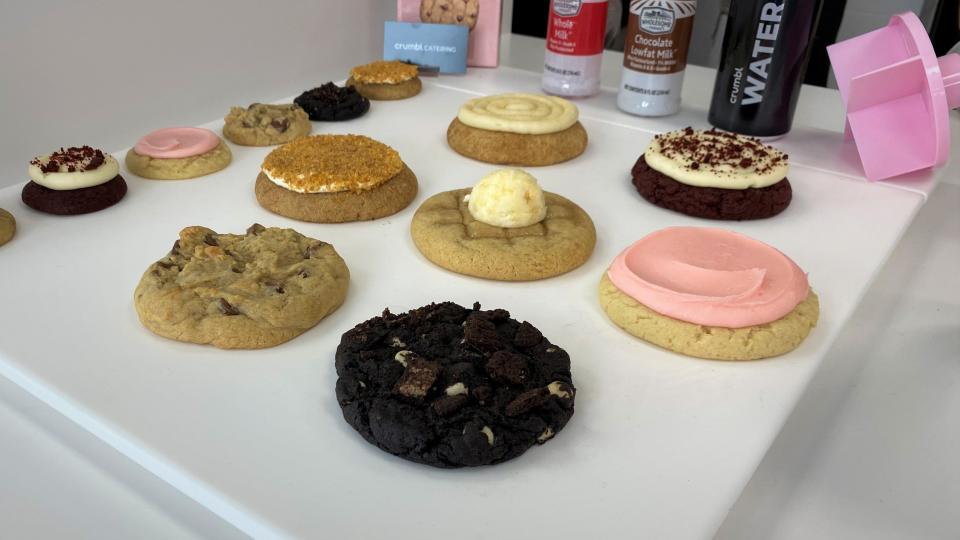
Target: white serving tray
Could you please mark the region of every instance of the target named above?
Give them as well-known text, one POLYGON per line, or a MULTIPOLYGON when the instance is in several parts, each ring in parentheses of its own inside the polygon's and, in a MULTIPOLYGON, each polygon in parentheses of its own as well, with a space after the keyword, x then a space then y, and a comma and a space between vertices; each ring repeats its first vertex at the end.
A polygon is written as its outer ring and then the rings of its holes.
POLYGON ((576 201, 595 219, 598 245, 589 263, 565 276, 533 283, 500 283, 455 275, 431 265, 415 250, 407 229, 415 207, 434 192, 469 186, 494 167, 458 156, 445 145, 445 128, 470 94, 536 89, 535 75, 501 69, 472 71, 467 77, 426 79, 422 94, 410 100, 374 103, 365 118, 345 123, 314 123, 315 133, 361 133, 394 146, 419 178, 421 191, 413 205, 395 216, 373 222, 333 225, 299 223, 260 209, 252 192, 259 165, 269 149, 231 146, 235 162, 215 175, 187 181, 149 181, 123 171, 130 188, 126 199, 113 208, 86 216, 58 217, 36 213, 19 202, 20 186, 0 190, 0 206, 15 213, 20 228, 14 241, 0 249, 0 373, 250 535, 260 537, 415 539, 430 538, 700 538, 712 536, 773 440, 831 344, 935 182, 935 175, 914 187, 866 183, 840 166, 841 134, 824 132, 786 137, 779 145, 793 154, 794 201, 784 213, 770 220, 741 223, 710 223, 662 210, 642 201, 629 182, 629 169, 655 132, 705 121, 688 111, 673 119, 645 120, 616 114, 611 93, 581 102, 582 120, 591 138, 586 154, 569 163, 531 170, 545 188, 576 201), (529 320, 570 354, 578 393, 576 415, 555 440, 497 467, 449 471, 404 462, 369 445, 343 421, 334 393, 334 352, 342 332, 390 307, 395 313, 443 299, 509 310, 519 320, 529 320), (820 324, 797 351, 776 359, 746 363, 703 361, 666 352, 629 336, 607 320, 596 300, 596 284, 609 262, 624 247, 648 232, 671 225, 724 226, 777 246, 804 267, 823 304, 820 324), (133 290, 143 270, 166 252, 184 225, 203 225, 222 232, 240 232, 252 223, 289 227, 332 243, 350 266, 352 279, 346 304, 307 334, 276 348, 259 351, 226 351, 161 339, 139 325, 132 303, 133 290))

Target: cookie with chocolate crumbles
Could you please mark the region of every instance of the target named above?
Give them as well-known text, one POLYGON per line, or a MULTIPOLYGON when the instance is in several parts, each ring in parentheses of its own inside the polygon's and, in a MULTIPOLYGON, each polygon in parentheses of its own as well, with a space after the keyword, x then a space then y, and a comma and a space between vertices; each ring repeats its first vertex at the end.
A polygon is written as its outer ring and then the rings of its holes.
POLYGON ((546 443, 562 429, 574 414, 575 389, 572 382, 569 354, 549 341, 529 322, 517 322, 504 309, 481 310, 478 302, 470 310, 451 302, 431 304, 396 316, 388 310, 344 333, 336 354, 336 394, 345 420, 370 443, 387 452, 407 460, 443 468, 498 464, 518 456, 534 445, 546 443))
POLYGON ((678 131, 657 135, 632 168, 632 182, 642 197, 653 204, 691 216, 719 220, 745 220, 768 218, 784 211, 792 200, 792 188, 786 176, 788 171, 788 156, 756 139, 713 129, 703 131, 688 128, 678 131))
POLYGON ((277 214, 304 221, 326 223, 335 223, 376 219, 396 213, 409 205, 417 194, 418 185, 416 177, 393 148, 368 137, 357 135, 319 135, 302 138, 277 148, 265 158, 255 185, 256 198, 263 207, 277 214))
POLYGON ((353 86, 341 87, 332 82, 328 82, 319 87, 304 92, 294 100, 294 103, 303 109, 309 115, 309 119, 313 121, 343 121, 357 118, 365 114, 370 109, 370 103, 368 99, 359 94, 353 86))

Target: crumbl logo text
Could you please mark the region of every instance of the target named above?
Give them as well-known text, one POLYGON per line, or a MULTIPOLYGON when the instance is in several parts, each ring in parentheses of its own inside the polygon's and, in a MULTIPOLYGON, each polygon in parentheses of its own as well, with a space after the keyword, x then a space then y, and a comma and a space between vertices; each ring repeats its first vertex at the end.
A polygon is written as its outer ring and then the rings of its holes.
POLYGON ((426 44, 419 42, 415 42, 411 43, 394 43, 394 49, 398 51, 405 51, 428 52, 452 54, 457 54, 457 46, 437 44, 426 44))

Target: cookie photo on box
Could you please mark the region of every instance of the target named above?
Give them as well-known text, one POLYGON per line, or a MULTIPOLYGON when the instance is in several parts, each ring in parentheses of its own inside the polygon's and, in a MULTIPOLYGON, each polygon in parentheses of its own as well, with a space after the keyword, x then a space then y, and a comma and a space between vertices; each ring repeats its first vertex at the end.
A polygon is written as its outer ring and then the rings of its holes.
POLYGON ((788 155, 757 139, 714 129, 698 130, 689 127, 685 129, 656 135, 631 170, 633 184, 643 198, 657 206, 695 217, 718 220, 747 220, 768 218, 781 213, 788 207, 792 199, 792 188, 788 178, 788 155))
POLYGON ((568 354, 527 321, 519 322, 504 309, 482 310, 478 302, 471 309, 449 302, 432 304, 397 315, 387 310, 344 333, 336 352, 336 396, 346 422, 370 444, 406 460, 442 468, 494 465, 516 458, 533 446, 546 443, 558 435, 573 415, 576 396, 568 354))
POLYGON ((722 360, 755 360, 782 355, 798 347, 816 325, 819 318, 819 299, 810 287, 806 275, 795 262, 773 247, 741 234, 721 229, 690 227, 672 227, 649 234, 620 253, 602 277, 599 286, 599 302, 611 321, 632 335, 674 352, 700 358, 722 360))
POLYGON ((144 136, 126 153, 125 164, 132 173, 145 178, 163 180, 174 180, 195 178, 216 172, 226 167, 232 161, 232 155, 227 145, 214 133, 207 129, 191 127, 161 128, 144 136))
POLYGON ((53 153, 36 157, 29 163, 28 174, 32 180, 24 186, 21 195, 22 201, 32 209, 49 214, 62 215, 77 215, 100 211, 117 203, 126 195, 127 185, 120 173, 119 163, 112 155, 88 146, 63 148, 53 153))
POLYGON ((134 294, 134 304, 141 323, 149 330, 162 337, 185 342, 210 345, 225 349, 256 349, 276 346, 292 339, 311 329, 344 302, 349 282, 349 270, 332 245, 303 235, 291 229, 269 228, 254 223, 244 234, 221 234, 200 226, 184 227, 168 254, 148 267, 142 276, 134 294))
POLYGON ((543 191, 531 175, 519 169, 503 169, 487 175, 475 187, 439 193, 425 200, 415 213, 411 225, 411 235, 418 250, 431 262, 450 271, 471 276, 504 281, 523 281, 545 279, 566 273, 584 264, 592 254, 596 241, 595 227, 589 215, 575 203, 559 195, 543 191))
POLYGON ((352 68, 346 86, 355 88, 360 95, 371 100, 397 100, 409 98, 419 94, 422 88, 422 84, 418 76, 418 70, 417 66, 398 61, 386 61, 380 60, 352 68))
POLYGON ((307 114, 297 104, 287 104, 279 105, 255 103, 247 107, 232 107, 224 120, 223 135, 230 141, 241 146, 271 146, 285 143, 310 134, 312 127, 307 114))
POLYGON ((255 195, 261 206, 279 215, 303 221, 322 223, 337 223, 378 219, 394 214, 407 207, 414 199, 418 190, 417 178, 393 148, 371 138, 359 135, 317 135, 299 139, 273 150, 265 159, 255 183, 255 195))
POLYGON ((450 124, 447 131, 447 140, 450 147, 460 154, 476 160, 494 164, 524 166, 544 166, 565 162, 578 156, 586 150, 588 135, 579 120, 579 109, 570 101, 558 97, 533 94, 509 93, 472 99, 460 107, 457 117, 450 124))

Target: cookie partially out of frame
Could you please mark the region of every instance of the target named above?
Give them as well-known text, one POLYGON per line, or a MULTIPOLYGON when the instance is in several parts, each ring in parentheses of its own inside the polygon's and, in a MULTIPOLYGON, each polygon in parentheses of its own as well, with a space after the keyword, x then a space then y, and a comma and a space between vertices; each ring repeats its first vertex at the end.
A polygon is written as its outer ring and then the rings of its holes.
POLYGON ((345 420, 370 443, 389 453, 408 460, 437 467, 448 468, 496 464, 517 457, 531 447, 551 440, 573 416, 576 391, 572 382, 569 356, 529 323, 515 321, 506 310, 481 310, 479 303, 469 309, 447 302, 425 306, 402 314, 385 313, 360 324, 344 334, 336 353, 336 395, 345 420))
POLYGON ((6 211, 7 210, 0 209, 0 246, 1 246, 9 242, 15 234, 16 230, 16 221, 13 215, 6 211))
POLYGON ((544 166, 560 163, 575 158, 585 151, 588 139, 586 131, 579 121, 560 132, 541 134, 526 134, 480 129, 469 126, 455 118, 448 127, 447 138, 449 146, 460 154, 483 162, 506 165, 535 166, 544 166))
POLYGON ((784 354, 798 347, 816 325, 819 317, 819 299, 811 289, 806 298, 784 317, 770 323, 740 328, 725 328, 700 325, 678 320, 658 313, 618 289, 604 272, 599 285, 599 300, 604 311, 615 324, 634 336, 669 350, 690 356, 708 359, 725 360, 755 360, 784 354))
POLYGON ((341 305, 345 298, 349 280, 349 272, 345 263, 330 244, 304 236, 291 229, 268 228, 255 224, 244 234, 219 234, 207 228, 194 226, 183 229, 170 252, 147 268, 134 293, 134 303, 141 323, 155 334, 175 340, 210 345, 226 349, 254 349, 274 346, 294 338, 310 329, 341 305))
POLYGON ((576 204, 561 196, 551 193, 544 193, 547 205, 547 215, 543 221, 526 227, 514 228, 497 227, 475 220, 463 198, 472 191, 468 188, 436 194, 426 200, 417 210, 411 223, 411 232, 415 245, 428 260, 444 268, 463 274, 490 279, 516 281, 543 279, 565 273, 583 264, 591 255, 596 242, 595 227, 589 215, 576 204))

